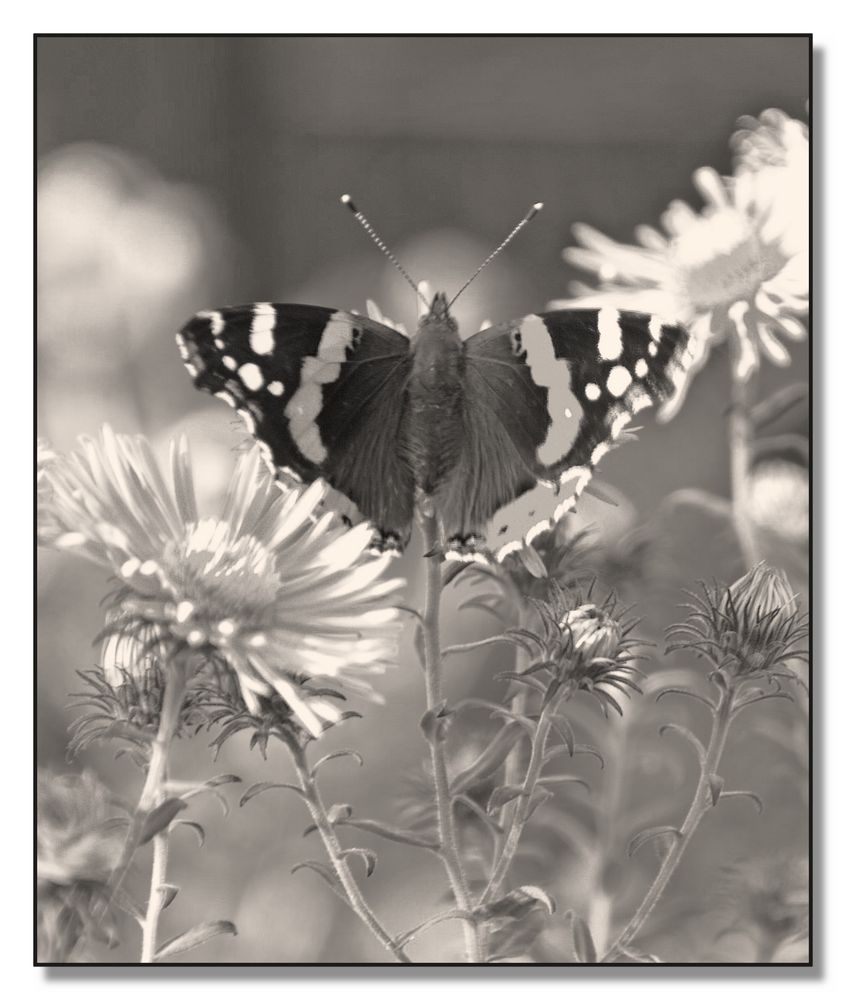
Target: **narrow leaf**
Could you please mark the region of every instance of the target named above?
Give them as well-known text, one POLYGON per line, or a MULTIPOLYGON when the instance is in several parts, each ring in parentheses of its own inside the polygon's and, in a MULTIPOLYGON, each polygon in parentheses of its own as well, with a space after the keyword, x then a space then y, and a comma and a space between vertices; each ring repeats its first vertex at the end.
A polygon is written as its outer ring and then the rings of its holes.
POLYGON ((204 944, 211 939, 222 934, 228 934, 237 935, 237 930, 234 924, 229 921, 220 920, 205 922, 169 940, 157 952, 155 958, 158 961, 180 954, 204 944))
POLYGON ((507 785, 495 788, 489 798, 487 805, 487 812, 492 813, 501 808, 509 802, 523 794, 523 790, 521 786, 513 785, 507 785))
POLYGON ((150 812, 145 818, 139 840, 140 845, 145 844, 156 835, 168 827, 178 813, 187 808, 187 804, 180 798, 168 798, 150 812))
POLYGON ((627 856, 632 857, 645 843, 654 838, 667 836, 671 835, 677 838, 681 838, 681 834, 678 829, 670 825, 663 825, 650 828, 640 832, 631 839, 627 848, 627 856))
POLYGON ((701 742, 690 730, 683 726, 673 723, 668 723, 661 726, 658 731, 661 737, 667 732, 671 732, 681 736, 691 744, 696 751, 700 763, 704 763, 706 756, 706 752, 705 748, 701 742))
POLYGON ((720 798, 725 782, 723 778, 716 774, 710 774, 707 779, 709 787, 712 807, 716 805, 720 798))
POLYGON ((317 760, 312 766, 310 772, 311 776, 314 777, 322 765, 331 760, 349 757, 355 759, 360 767, 364 765, 364 760, 359 752, 351 750, 341 750, 328 753, 317 760))
POLYGON ((349 856, 356 856, 361 857, 364 862, 365 866, 366 877, 370 877, 375 869, 377 861, 377 856, 374 851, 364 848, 359 848, 353 847, 341 851, 339 856, 346 858, 349 856))
POLYGON ((174 824, 174 829, 181 826, 187 827, 193 830, 198 839, 199 846, 203 848, 205 841, 205 831, 201 824, 193 821, 183 820, 177 820, 174 824))
POLYGON ((759 815, 763 813, 764 809, 764 804, 761 798, 753 792, 745 790, 732 790, 728 791, 723 791, 721 795, 721 799, 736 798, 747 798, 752 801, 759 815))
POLYGON ((179 891, 179 887, 173 884, 167 883, 162 883, 156 888, 163 896, 162 909, 166 909, 173 901, 176 897, 179 891))
POLYGON ((588 782, 576 776, 570 775, 551 775, 540 778, 537 783, 540 786, 545 786, 569 784, 577 784, 585 788, 588 793, 591 793, 591 788, 588 782))
POLYGON ((300 863, 292 867, 291 872, 292 875, 303 869, 308 869, 313 871, 319 875, 341 899, 347 902, 346 896, 342 886, 335 872, 327 864, 311 860, 300 863))
POLYGON ((249 787, 242 796, 239 803, 242 807, 253 798, 262 793, 268 790, 277 788, 290 790, 298 794, 302 798, 306 798, 302 789, 292 784, 288 783, 272 782, 266 781, 254 784, 249 787))
POLYGON ((809 388, 806 383, 796 383, 784 387, 778 390, 752 408, 750 416, 755 427, 759 429, 775 421, 808 397, 809 388))
POLYGON ((573 943, 574 956, 579 963, 588 964, 594 964, 597 960, 597 950, 589 926, 582 918, 572 911, 567 914, 570 920, 573 943))
POLYGON ((535 885, 521 885, 518 890, 542 903, 546 908, 550 915, 554 914, 557 908, 554 898, 543 889, 535 885))

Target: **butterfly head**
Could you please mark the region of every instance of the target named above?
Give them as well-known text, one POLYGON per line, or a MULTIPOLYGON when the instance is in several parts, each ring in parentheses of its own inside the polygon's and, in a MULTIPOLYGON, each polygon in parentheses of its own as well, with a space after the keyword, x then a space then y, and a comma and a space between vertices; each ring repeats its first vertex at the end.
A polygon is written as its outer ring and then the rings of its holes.
POLYGON ((419 332, 421 333, 428 329, 437 329, 457 335, 458 328, 456 323, 449 311, 449 301, 445 293, 437 292, 433 298, 428 312, 421 317, 419 325, 419 332))

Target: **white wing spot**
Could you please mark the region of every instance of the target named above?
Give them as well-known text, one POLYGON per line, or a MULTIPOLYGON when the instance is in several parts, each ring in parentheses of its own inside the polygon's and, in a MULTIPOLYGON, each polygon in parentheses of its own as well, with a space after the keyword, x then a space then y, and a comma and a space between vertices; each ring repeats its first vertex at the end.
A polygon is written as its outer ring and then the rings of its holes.
POLYGON ((282 382, 278 381, 272 381, 267 385, 268 392, 275 396, 281 396, 284 391, 284 386, 282 382))
POLYGON ((254 306, 250 337, 250 346, 256 354, 265 355, 273 352, 275 344, 274 332, 276 323, 276 311, 270 303, 258 303, 254 306))
POLYGON ((606 383, 608 391, 613 397, 621 397, 632 382, 632 375, 628 369, 621 365, 617 365, 612 368, 606 383))
POLYGON ((220 391, 215 393, 214 392, 215 397, 221 399, 225 402, 230 406, 235 408, 236 404, 234 397, 227 391, 220 391))
POLYGON ((647 376, 649 369, 646 360, 642 358, 636 362, 635 369, 635 375, 639 378, 644 378, 647 376))
POLYGON ((657 342, 660 341, 662 334, 662 328, 664 324, 660 318, 656 316, 651 316, 649 323, 649 331, 653 341, 657 342))
POLYGON ((222 358, 222 362, 228 369, 233 371, 238 368, 238 363, 233 356, 225 355, 222 358))
POLYGON ((573 415, 572 410, 568 407, 564 409, 564 414, 566 418, 571 419, 573 415))
POLYGON ((657 356, 658 351, 658 347, 656 343, 653 342, 648 345, 648 353, 653 357, 657 356))
POLYGON ((255 363, 246 363, 238 368, 238 374, 247 388, 253 391, 261 389, 264 384, 264 380, 260 368, 255 363))
POLYGON ((601 391, 598 385, 592 382, 588 382, 585 386, 584 392, 587 399, 591 401, 595 401, 599 399, 601 391))
POLYGON ((598 346, 599 353, 602 358, 608 361, 618 359, 623 350, 622 336, 619 321, 619 314, 617 310, 610 308, 603 308, 598 311, 597 321, 599 333, 598 346))
POLYGON ((591 465, 596 466, 610 449, 610 445, 606 442, 601 442, 595 446, 591 455, 591 465))

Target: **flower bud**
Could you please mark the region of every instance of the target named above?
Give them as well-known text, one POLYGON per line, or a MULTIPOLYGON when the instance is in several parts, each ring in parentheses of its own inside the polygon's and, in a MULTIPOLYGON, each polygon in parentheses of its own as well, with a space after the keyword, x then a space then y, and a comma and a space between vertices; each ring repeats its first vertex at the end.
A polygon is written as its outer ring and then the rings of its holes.
POLYGON ((622 631, 620 623, 593 604, 584 604, 577 608, 566 612, 559 622, 559 627, 571 635, 576 654, 588 661, 598 658, 613 659, 619 651, 622 638, 622 631))
POLYGON ((721 611, 735 623, 738 643, 749 648, 750 653, 768 645, 772 636, 781 624, 795 612, 795 600, 784 571, 772 568, 761 562, 730 586, 723 600, 721 611))

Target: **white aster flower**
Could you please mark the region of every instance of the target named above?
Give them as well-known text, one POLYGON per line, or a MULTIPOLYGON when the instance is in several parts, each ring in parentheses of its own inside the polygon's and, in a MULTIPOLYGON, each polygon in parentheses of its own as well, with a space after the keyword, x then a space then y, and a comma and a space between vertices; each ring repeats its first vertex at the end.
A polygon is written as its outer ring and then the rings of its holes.
MULTIPOLYGON (((107 426, 99 439, 82 438, 80 450, 48 464, 50 515, 61 529, 51 540, 54 547, 78 553, 113 571, 122 585, 112 606, 119 622, 134 622, 139 634, 153 635, 155 644, 193 650, 222 662, 235 674, 248 710, 259 712, 259 697, 281 696, 302 726, 315 737, 342 714, 331 695, 311 692, 305 682, 321 677, 321 688, 347 688, 369 697, 373 693, 367 679, 393 661, 399 627, 398 610, 385 601, 403 582, 381 579, 391 557, 370 554, 371 531, 365 524, 348 530, 334 514, 319 509, 327 487, 318 481, 306 489, 282 492, 264 469, 257 447, 239 459, 220 516, 201 516, 197 509, 189 452, 185 438, 171 444, 171 485, 164 481, 145 439, 114 434, 107 426)), ((109 649, 113 660, 129 649, 109 649)))
POLYGON ((575 298, 552 303, 557 308, 599 307, 608 306, 650 313, 689 326, 693 359, 677 392, 660 414, 666 419, 676 413, 692 376, 703 366, 712 345, 728 336, 733 339, 736 376, 745 380, 758 368, 762 354, 777 365, 787 366, 791 357, 778 337, 801 341, 807 332, 796 315, 807 311, 808 281, 807 245, 797 249, 795 230, 788 226, 790 213, 778 213, 763 202, 752 172, 744 169, 733 178, 722 178, 712 168, 701 168, 692 177, 706 205, 698 214, 683 201, 673 201, 661 218, 664 233, 645 225, 635 229, 639 246, 620 244, 585 224, 573 227, 581 246, 564 249, 565 259, 598 275, 599 288, 574 285, 575 298))

